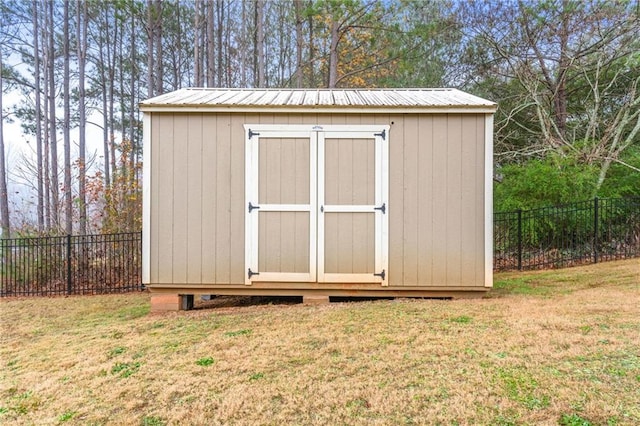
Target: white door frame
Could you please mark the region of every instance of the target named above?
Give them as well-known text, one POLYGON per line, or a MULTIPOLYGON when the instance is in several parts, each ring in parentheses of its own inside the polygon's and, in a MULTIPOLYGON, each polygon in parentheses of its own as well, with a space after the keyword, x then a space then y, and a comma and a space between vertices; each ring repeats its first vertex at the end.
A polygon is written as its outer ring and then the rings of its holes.
POLYGON ((388 201, 389 125, 281 125, 245 124, 245 265, 246 269, 245 284, 250 286, 253 281, 373 283, 380 283, 384 286, 388 285, 388 228, 389 206, 388 201), (324 144, 326 138, 375 139, 375 205, 330 206, 324 204, 324 167, 325 163, 324 144), (308 138, 310 143, 309 168, 310 172, 309 183, 310 204, 259 204, 258 182, 259 172, 259 138, 308 138), (364 274, 324 273, 324 212, 375 212, 375 274, 364 274), (309 273, 263 272, 258 270, 259 218, 256 208, 260 211, 280 211, 309 212, 309 273))

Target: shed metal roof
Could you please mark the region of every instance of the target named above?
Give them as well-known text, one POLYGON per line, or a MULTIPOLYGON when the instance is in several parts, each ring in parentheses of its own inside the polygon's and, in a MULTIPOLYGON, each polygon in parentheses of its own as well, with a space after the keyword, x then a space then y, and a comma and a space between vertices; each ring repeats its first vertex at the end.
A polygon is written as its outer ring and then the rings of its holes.
POLYGON ((456 89, 447 88, 435 89, 234 89, 212 88, 186 88, 158 96, 141 102, 140 107, 143 112, 162 111, 237 112, 268 110, 272 112, 339 112, 380 113, 382 109, 386 112, 459 112, 493 113, 497 107, 495 103, 456 89))

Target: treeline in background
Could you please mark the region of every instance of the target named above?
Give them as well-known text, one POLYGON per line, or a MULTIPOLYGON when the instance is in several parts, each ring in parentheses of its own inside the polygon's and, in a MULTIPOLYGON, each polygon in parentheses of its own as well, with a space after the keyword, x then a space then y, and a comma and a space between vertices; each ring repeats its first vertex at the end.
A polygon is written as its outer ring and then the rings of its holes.
POLYGON ((298 87, 302 88, 455 87, 500 103, 495 122, 495 211, 554 205, 595 197, 640 196, 640 3, 636 1, 552 1, 342 0, 116 0, 111 1, 3 0, 0 4, 0 52, 2 124, 0 128, 0 215, 3 236, 138 231, 141 227, 141 116, 136 105, 143 99, 184 87, 298 87), (32 193, 31 201, 16 203, 8 188, 18 182, 32 193), (5 159, 8 145, 28 142, 29 148, 19 158, 5 159), (20 123, 22 135, 19 139, 3 130, 9 122, 20 123))

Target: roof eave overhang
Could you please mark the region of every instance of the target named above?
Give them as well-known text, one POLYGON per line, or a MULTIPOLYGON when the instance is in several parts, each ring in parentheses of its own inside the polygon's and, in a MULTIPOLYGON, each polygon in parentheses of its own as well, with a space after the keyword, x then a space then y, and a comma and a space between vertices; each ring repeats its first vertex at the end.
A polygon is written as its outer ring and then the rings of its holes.
POLYGON ((251 106, 241 106, 237 105, 231 106, 189 105, 163 105, 141 104, 139 109, 143 112, 174 112, 221 113, 317 113, 337 114, 342 113, 357 114, 454 114, 458 113, 491 114, 495 113, 498 105, 467 106, 444 106, 422 107, 411 107, 403 106, 399 107, 389 106, 367 107, 315 106, 280 106, 266 105, 261 107, 251 106))

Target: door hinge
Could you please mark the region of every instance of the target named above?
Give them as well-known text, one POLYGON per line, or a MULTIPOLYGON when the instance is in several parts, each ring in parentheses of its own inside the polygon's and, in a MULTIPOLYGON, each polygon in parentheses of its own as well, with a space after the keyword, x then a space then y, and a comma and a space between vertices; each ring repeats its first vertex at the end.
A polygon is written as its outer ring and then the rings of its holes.
POLYGON ((386 203, 383 203, 382 206, 378 207, 374 207, 374 210, 379 210, 384 214, 386 214, 386 203))
POLYGON ((374 276, 378 276, 382 278, 383 282, 385 279, 385 270, 383 269, 381 273, 374 273, 374 276))
POLYGON ((380 136, 384 141, 386 137, 386 129, 383 129, 382 132, 378 133, 374 133, 374 136, 380 136))
POLYGON ((258 206, 254 206, 250 201, 248 204, 248 212, 251 213, 252 211, 252 210, 256 209, 260 209, 260 207, 258 206))
POLYGON ((251 139, 255 134, 255 136, 259 136, 260 134, 261 133, 253 132, 250 128, 248 131, 248 138, 251 139))
MULTIPOLYGON (((259 272, 253 272, 249 267, 248 269, 248 279, 250 279, 255 275, 259 275, 259 272)), ((383 272, 384 274, 384 271, 383 272)))

